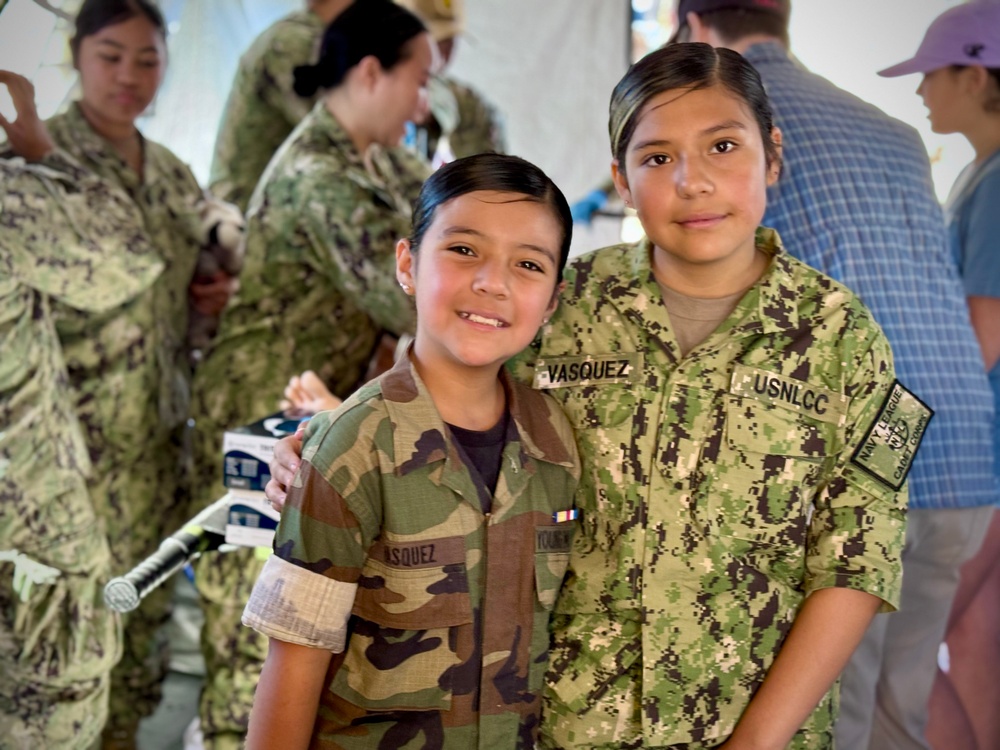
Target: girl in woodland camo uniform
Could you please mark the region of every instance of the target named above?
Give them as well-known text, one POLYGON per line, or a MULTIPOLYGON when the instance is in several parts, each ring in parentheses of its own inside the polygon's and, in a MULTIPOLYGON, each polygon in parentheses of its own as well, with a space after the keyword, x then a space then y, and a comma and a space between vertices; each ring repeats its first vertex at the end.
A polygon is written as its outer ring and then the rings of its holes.
POLYGON ((411 348, 388 373, 361 388, 336 411, 322 413, 309 423, 304 456, 277 531, 275 546, 247 605, 243 622, 270 636, 268 656, 255 697, 247 748, 397 748, 405 746, 460 750, 533 749, 537 735, 549 636, 549 616, 568 561, 578 467, 571 429, 552 399, 512 380, 502 365, 530 342, 555 308, 572 232, 568 204, 553 183, 537 168, 516 157, 484 154, 447 164, 427 181, 415 208, 412 238, 397 243, 397 279, 417 303, 417 332, 411 348))

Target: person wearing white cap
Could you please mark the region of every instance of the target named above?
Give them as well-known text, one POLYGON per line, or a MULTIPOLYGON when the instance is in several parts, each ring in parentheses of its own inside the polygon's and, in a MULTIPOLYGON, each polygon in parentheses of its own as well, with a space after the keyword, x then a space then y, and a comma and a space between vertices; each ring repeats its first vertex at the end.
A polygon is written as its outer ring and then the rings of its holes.
MULTIPOLYGON (((934 133, 962 133, 974 148, 975 158, 959 176, 945 206, 951 242, 961 272, 971 316, 997 404, 1000 405, 1000 212, 996 211, 1000 203, 1000 2, 980 0, 952 7, 933 21, 913 58, 878 72, 886 78, 916 73, 924 74, 916 92, 923 98, 934 133)), ((995 642, 1000 620, 987 585, 1000 582, 1000 516, 995 514, 989 533, 979 553, 964 567, 945 640, 951 645, 950 671, 939 676, 930 713, 940 717, 931 734, 947 747, 1000 747, 1000 726, 993 716, 998 694, 995 676, 1000 649, 995 642)), ((995 453, 1000 476, 1000 417, 994 421, 995 453)))

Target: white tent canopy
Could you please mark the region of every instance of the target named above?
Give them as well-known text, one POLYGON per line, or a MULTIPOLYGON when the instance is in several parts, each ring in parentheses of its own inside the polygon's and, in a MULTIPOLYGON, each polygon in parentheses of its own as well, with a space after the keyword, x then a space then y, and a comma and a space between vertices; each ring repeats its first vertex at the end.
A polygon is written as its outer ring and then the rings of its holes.
MULTIPOLYGON (((459 44, 450 74, 477 87, 505 113, 511 151, 540 164, 560 185, 572 202, 608 174, 607 106, 611 90, 626 68, 629 51, 631 0, 466 0, 467 32, 459 44)), ((919 98, 912 94, 918 79, 879 79, 874 71, 912 55, 929 21, 959 0, 842 0, 836 3, 799 2, 794 3, 791 32, 794 53, 810 68, 918 128, 935 158, 935 179, 942 197, 972 153, 962 137, 931 134, 919 98), (866 50, 865 54, 844 54, 848 50, 866 50)), ((255 36, 278 17, 304 5, 305 0, 159 0, 171 28, 168 78, 151 112, 142 125, 148 136, 164 143, 190 164, 201 181, 206 181, 217 124, 239 56, 255 36)), ((72 15, 81 0, 9 0, 0 17, 0 67, 28 75, 35 82, 42 115, 50 115, 69 97, 73 79, 66 46, 67 26, 39 4, 50 4, 72 15)), ((618 229, 613 225, 578 232, 575 250, 613 241, 618 229)), ((12 113, 4 91, 0 90, 0 112, 12 113)))

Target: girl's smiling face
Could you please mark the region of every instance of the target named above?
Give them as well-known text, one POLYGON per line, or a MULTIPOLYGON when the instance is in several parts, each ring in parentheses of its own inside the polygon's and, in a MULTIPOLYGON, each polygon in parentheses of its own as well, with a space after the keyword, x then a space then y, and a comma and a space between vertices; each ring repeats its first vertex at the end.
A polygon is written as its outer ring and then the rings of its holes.
MULTIPOLYGON (((746 103, 720 85, 703 88, 668 90, 650 98, 643 107, 625 153, 625 165, 615 161, 612 168, 616 185, 623 198, 635 207, 646 234, 674 268, 710 267, 723 278, 729 269, 742 268, 755 257, 755 232, 765 212, 767 186, 776 182, 781 165, 777 159, 768 166, 761 128, 746 103)), ((780 143, 780 134, 775 128, 771 136, 780 143)))
POLYGON ((436 208, 433 220, 416 249, 405 239, 397 244, 397 276, 401 284, 413 288, 416 297, 417 331, 414 353, 423 366, 458 370, 500 365, 526 347, 556 307, 557 282, 563 230, 551 207, 519 193, 477 190, 454 198, 436 208))

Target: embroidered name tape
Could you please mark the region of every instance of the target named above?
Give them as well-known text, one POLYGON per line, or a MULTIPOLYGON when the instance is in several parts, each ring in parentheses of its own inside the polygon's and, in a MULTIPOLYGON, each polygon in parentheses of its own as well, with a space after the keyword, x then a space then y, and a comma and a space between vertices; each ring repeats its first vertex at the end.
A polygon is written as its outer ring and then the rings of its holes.
POLYGON ((572 527, 558 527, 547 526, 543 527, 536 527, 536 552, 566 552, 570 551, 574 528, 572 527))
POLYGON ((562 387, 606 384, 629 383, 635 382, 641 369, 642 355, 638 353, 626 353, 622 354, 592 355, 540 359, 536 364, 533 385, 534 389, 548 389, 562 387))
POLYGON ((851 462, 896 491, 902 487, 934 412, 897 380, 893 384, 880 409, 878 416, 853 454, 851 462))
POLYGON ((731 381, 730 393, 759 400, 767 404, 795 411, 817 420, 840 426, 845 424, 850 399, 843 394, 773 372, 736 364, 731 381))
POLYGON ((438 567, 464 559, 464 541, 460 538, 443 538, 408 542, 378 540, 373 544, 369 552, 370 557, 389 566, 414 569, 438 567))

